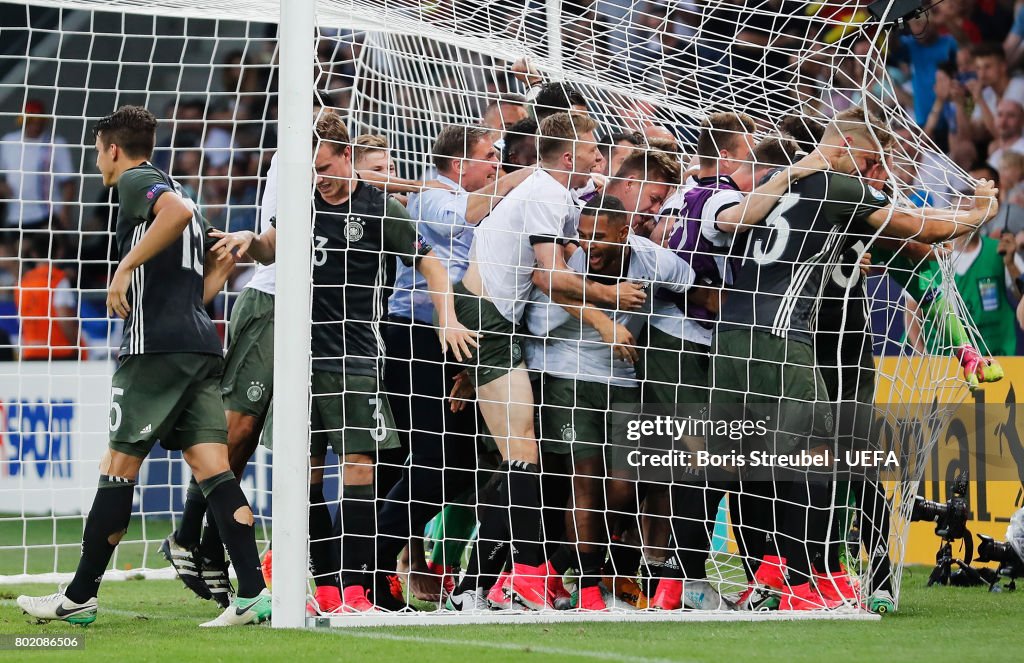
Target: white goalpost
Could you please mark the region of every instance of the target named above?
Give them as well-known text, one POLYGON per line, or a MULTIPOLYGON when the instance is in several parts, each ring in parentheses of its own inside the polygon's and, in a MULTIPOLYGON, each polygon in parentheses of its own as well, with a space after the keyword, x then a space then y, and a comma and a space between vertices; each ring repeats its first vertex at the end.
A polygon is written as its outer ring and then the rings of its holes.
MULTIPOLYGON (((17 168, 0 172, 8 183, 40 181, 39 192, 7 200, 0 249, 0 323, 0 353, 0 424, 0 585, 63 581, 73 572, 111 417, 110 385, 121 329, 102 306, 116 261, 112 230, 117 205, 95 175, 92 128, 97 118, 126 103, 146 106, 161 120, 154 161, 188 189, 209 221, 227 230, 259 230, 261 196, 276 186, 279 227, 275 305, 273 450, 258 448, 241 483, 256 515, 260 550, 273 550, 274 628, 578 621, 738 621, 878 618, 864 610, 805 611, 652 609, 649 596, 629 604, 615 587, 621 578, 642 589, 652 568, 673 565, 680 543, 670 540, 672 511, 658 513, 642 479, 631 480, 637 509, 625 515, 602 506, 601 528, 622 527, 608 538, 639 553, 635 568, 607 572, 609 611, 503 609, 463 613, 446 610, 444 600, 414 600, 406 567, 397 590, 418 612, 320 613, 312 598, 310 511, 311 437, 345 432, 311 420, 314 404, 313 297, 343 297, 336 285, 316 282, 317 251, 344 261, 315 239, 316 121, 330 108, 342 116, 355 148, 363 136, 377 137, 396 170, 386 180, 438 180, 432 145, 446 126, 478 127, 488 108, 508 102, 534 115, 532 78, 561 84, 582 97, 608 159, 619 149, 664 153, 684 173, 694 169, 701 123, 712 113, 734 111, 753 117, 756 140, 780 136, 777 124, 787 116, 806 129, 852 107, 873 113, 893 136, 883 170, 887 200, 923 218, 919 201, 947 210, 970 208, 974 182, 913 123, 884 65, 887 31, 873 18, 782 14, 771 0, 736 7, 724 0, 606 3, 578 0, 488 0, 472 3, 399 0, 33 0, 25 4, 24 23, 8 32, 15 47, 0 55, 0 131, 49 150, 45 166, 33 164, 25 147, 17 168), (46 284, 49 358, 31 360, 21 282, 37 264, 67 276, 46 284), (74 360, 56 354, 56 335, 74 327, 74 360), (25 137, 34 117, 45 118, 41 136, 25 137), (37 203, 48 209, 44 226, 29 216, 37 203), (274 154, 278 180, 266 178, 274 154)), ((878 482, 885 518, 862 516, 864 493, 833 481, 827 535, 820 547, 837 546, 856 591, 873 586, 878 552, 891 562, 891 594, 898 605, 912 505, 930 455, 954 409, 968 394, 955 357, 967 344, 988 353, 964 308, 947 255, 906 258, 896 251, 879 262, 861 301, 846 282, 841 316, 866 305, 867 347, 889 352, 872 367, 838 366, 871 382, 874 428, 866 447, 899 453, 901 465, 878 482), (929 302, 917 302, 909 294, 922 282, 929 302)), ((190 473, 180 457, 157 449, 141 474, 131 526, 105 578, 174 579, 157 549, 180 517, 190 473)), ((466 485, 446 487, 443 505, 470 513, 469 544, 445 562, 438 583, 466 578, 483 514, 509 473, 482 418, 476 416, 466 485)), ((705 523, 710 543, 706 581, 724 596, 738 599, 750 576, 727 495, 705 523)), ((243 263, 209 307, 225 342, 231 309, 250 275, 243 263)), ((340 519, 346 470, 332 452, 324 467, 326 504, 340 519)), ((437 515, 429 532, 410 531, 408 557, 444 545, 445 518, 437 515)), ((415 457, 379 454, 376 482, 417 471, 415 457)), ((544 521, 540 547, 548 554, 560 543, 587 544, 568 531, 548 535, 553 518, 544 521)), ((382 342, 381 366, 413 374, 415 357, 399 357, 382 342)), ((514 137, 502 116, 491 137, 502 138, 494 159, 511 165, 507 143, 514 137)), ((408 451, 408 438, 426 432, 411 405, 406 427, 391 423, 408 451)), ((549 367, 530 364, 538 406, 544 408, 549 367)), ((540 442, 574 442, 574 427, 553 434, 538 414, 540 442)), ((402 286, 374 281, 374 314, 387 313, 386 294, 402 286)), ((542 461, 538 482, 576 479, 574 469, 547 471, 542 461)), ((398 402, 378 367, 376 400, 398 402)), ((548 336, 524 326, 515 333, 542 346, 548 336)), ((372 484, 374 505, 383 505, 388 487, 372 484)), ((582 588, 581 574, 570 572, 557 582, 582 588)), ((578 416, 612 418, 609 412, 577 408, 578 416)), ((421 241, 430 219, 411 217, 421 241)), ((562 513, 574 503, 560 495, 559 504, 541 504, 562 513)), ((380 268, 395 268, 395 257, 381 253, 380 268)), ((386 324, 420 328, 429 323, 386 320, 386 324)), ((863 236, 867 245, 884 235, 884 227, 863 236)), ((407 514, 425 506, 406 499, 407 514)), ((772 493, 773 509, 786 500, 772 493)))

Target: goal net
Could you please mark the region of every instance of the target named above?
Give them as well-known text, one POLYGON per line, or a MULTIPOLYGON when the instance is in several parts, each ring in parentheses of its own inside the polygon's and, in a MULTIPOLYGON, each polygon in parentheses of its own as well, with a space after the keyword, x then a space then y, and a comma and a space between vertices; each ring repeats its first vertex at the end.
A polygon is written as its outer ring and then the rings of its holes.
MULTIPOLYGON (((852 160, 864 182, 871 162, 880 197, 921 221, 924 205, 962 214, 973 206, 974 182, 916 126, 884 64, 892 35, 856 2, 832 3, 815 14, 791 13, 779 2, 435 2, 319 0, 316 4, 314 87, 302 101, 277 94, 282 79, 277 2, 65 2, 33 2, 23 9, 0 62, 0 121, 4 130, 2 174, 8 186, 3 232, 6 360, 0 364, 0 583, 61 579, 73 572, 98 465, 118 406, 109 389, 121 324, 105 314, 105 289, 117 261, 111 230, 117 204, 93 168, 92 124, 121 104, 145 105, 161 119, 154 162, 181 183, 213 226, 231 231, 260 230, 260 203, 278 184, 267 176, 282 130, 277 121, 283 105, 312 103, 337 112, 348 126, 355 168, 408 206, 414 226, 451 270, 458 237, 442 246, 418 183, 448 177, 433 156, 444 128, 486 125, 500 141, 492 157, 455 150, 462 166, 535 164, 537 125, 511 124, 551 102, 560 111, 578 104, 595 123, 603 158, 593 166, 601 186, 627 194, 608 164, 655 152, 676 163, 677 181, 660 182, 668 200, 687 188, 687 177, 763 168, 748 152, 736 157, 729 129, 719 134, 721 154, 698 163, 702 123, 715 112, 749 115, 751 144, 782 136, 808 152, 816 129, 855 107, 875 115, 876 155, 852 160)), ((852 443, 859 451, 882 451, 871 471, 814 478, 828 504, 811 503, 809 483, 776 473, 749 482, 684 470, 682 474, 617 474, 613 460, 628 419, 639 411, 698 417, 710 391, 730 392, 753 418, 773 392, 769 384, 730 385, 707 367, 703 384, 688 362, 704 351, 704 365, 719 366, 709 346, 681 360, 684 344, 652 354, 651 313, 632 315, 640 370, 612 361, 619 374, 586 373, 584 355, 611 356, 594 328, 553 325, 561 306, 548 303, 543 323, 518 325, 533 386, 524 393, 467 392, 458 429, 451 429, 449 387, 466 384, 452 355, 431 354, 430 297, 399 260, 380 253, 380 278, 346 289, 316 271, 325 263, 350 269, 366 224, 343 228, 350 249, 338 250, 312 228, 313 375, 272 390, 297 389, 311 405, 304 438, 274 444, 295 451, 326 437, 331 445, 308 473, 323 477, 323 499, 297 513, 276 513, 280 523, 328 518, 327 534, 310 531, 307 615, 334 625, 501 618, 535 601, 516 577, 543 578, 540 619, 597 618, 578 609, 597 595, 613 619, 777 614, 749 598, 748 587, 764 589, 785 571, 805 574, 816 597, 850 587, 860 605, 879 589, 898 601, 912 505, 930 453, 967 388, 959 366, 968 346, 988 355, 956 291, 948 252, 919 243, 909 252, 882 227, 860 228, 857 241, 835 240, 791 265, 791 276, 813 274, 823 289, 798 297, 814 317, 829 303, 830 328, 811 334, 811 370, 836 376, 833 384, 804 398, 830 410, 837 430, 868 415, 869 427, 852 443), (366 389, 345 379, 317 383, 317 360, 348 358, 317 354, 316 333, 343 334, 353 312, 318 320, 316 299, 348 298, 361 287, 383 322, 369 325, 382 355, 366 389), (325 614, 331 595, 319 589, 353 579, 377 605, 411 604, 419 613, 325 614), (521 456, 503 437, 525 409, 534 449, 521 456), (806 559, 781 561, 797 534, 782 522, 801 505, 806 519, 796 547, 806 559), (549 346, 560 343, 580 357, 574 373, 549 360, 549 346), (354 454, 343 446, 362 436, 377 443, 354 454), (468 591, 481 600, 474 612, 457 612, 468 591), (688 367, 671 382, 657 362, 688 367), (523 543, 541 557, 528 565, 517 558, 523 543), (397 306, 403 291, 428 314, 397 306), (320 417, 320 407, 337 407, 338 417, 320 417), (740 600, 765 609, 733 611, 740 600), (371 424, 357 422, 367 400, 371 424), (878 468, 892 450, 899 462, 878 468), (676 391, 657 401, 658 386, 676 391)), ((108 573, 113 577, 174 577, 157 550, 180 516, 190 473, 178 456, 157 448, 143 467, 133 521, 108 573)), ((271 547, 273 454, 260 444, 241 480, 260 525, 262 547, 271 547)), ((649 208, 632 207, 631 236, 686 229, 685 209, 657 201, 658 181, 641 171, 649 208)), ((240 263, 208 307, 227 344, 231 310, 254 270, 240 263)), ((689 254, 739 266, 746 251, 738 242, 731 253, 689 254)), ((488 179, 488 209, 517 198, 488 179)), ((781 373, 803 365, 789 350, 772 360, 781 373)), ((485 283, 494 264, 475 253, 474 261, 485 283)), ((749 293, 755 302, 771 285, 758 281, 749 293)), ((810 244, 828 231, 817 226, 804 234, 810 244)), ((280 319, 275 333, 288 336, 291 320, 280 319)), ((253 402, 271 386, 252 382, 253 402)), ((779 210, 764 223, 779 232, 779 210)), ((275 491, 307 491, 301 486, 278 484, 275 491)), ((816 200, 820 210, 834 202, 827 193, 816 200)), ((340 603, 356 605, 345 586, 340 603)), ((833 430, 834 453, 846 448, 833 430)))

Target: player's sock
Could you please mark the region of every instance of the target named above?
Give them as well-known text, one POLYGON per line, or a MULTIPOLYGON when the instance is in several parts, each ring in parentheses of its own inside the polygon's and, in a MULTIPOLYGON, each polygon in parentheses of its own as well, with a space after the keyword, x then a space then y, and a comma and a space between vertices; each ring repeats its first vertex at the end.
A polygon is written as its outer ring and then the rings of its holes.
POLYGON ((174 533, 174 538, 178 545, 189 550, 195 549, 200 543, 200 537, 202 532, 203 518, 207 511, 207 501, 194 477, 189 481, 181 520, 177 529, 174 533))
POLYGON ((932 329, 942 330, 943 338, 939 340, 943 346, 956 348, 965 344, 971 343, 971 338, 960 320, 955 307, 947 298, 943 297, 937 288, 932 288, 927 291, 922 299, 921 306, 924 310, 924 317, 932 329))
POLYGON ((637 576, 642 556, 642 551, 640 547, 622 542, 621 537, 611 537, 608 560, 604 565, 605 574, 633 578, 637 576))
POLYGON ((743 562, 748 581, 752 579, 758 562, 766 554, 776 555, 775 549, 768 550, 767 543, 768 532, 774 531, 773 485, 769 482, 754 482, 748 481, 742 483, 738 490, 730 491, 729 501, 730 517, 733 522, 738 552, 743 562))
POLYGON ((888 550, 890 527, 889 503, 887 499, 884 486, 876 479, 867 479, 861 486, 861 523, 860 530, 864 545, 867 550, 870 562, 870 590, 878 590, 891 591, 891 561, 888 550))
POLYGON ((580 568, 580 588, 593 587, 599 585, 603 574, 603 570, 606 554, 605 550, 601 549, 596 551, 579 552, 580 568))
POLYGON ((370 589, 367 574, 373 565, 375 553, 374 543, 375 519, 374 485, 344 485, 342 491, 342 502, 339 510, 340 522, 343 529, 341 541, 341 583, 343 587, 360 586, 370 589))
POLYGON ((827 532, 810 528, 820 527, 821 519, 815 512, 819 510, 828 510, 831 505, 831 493, 827 483, 810 479, 806 481, 795 481, 790 484, 787 514, 782 523, 784 537, 779 543, 782 552, 787 561, 788 581, 791 586, 802 585, 810 580, 811 551, 815 543, 824 541, 827 532))
POLYGON ((576 560, 575 547, 568 544, 561 544, 551 556, 549 562, 553 569, 560 575, 564 575, 575 564, 576 560))
POLYGON ((814 562, 813 566, 821 572, 840 573, 840 540, 838 534, 838 521, 834 513, 834 507, 828 508, 834 504, 833 487, 832 481, 809 481, 808 488, 811 507, 808 512, 807 530, 809 538, 807 542, 809 558, 814 562))
POLYGON ((508 489, 510 512, 511 533, 514 544, 513 559, 515 563, 535 567, 542 563, 542 547, 540 543, 541 525, 539 502, 539 469, 537 465, 520 461, 511 461, 508 465, 508 489))
POLYGON ((673 536, 677 549, 677 557, 685 577, 698 579, 706 576, 705 568, 710 544, 710 532, 717 514, 717 506, 724 493, 707 482, 696 484, 683 483, 672 486, 671 501, 673 515, 671 522, 673 536))
POLYGON ((448 505, 441 512, 441 529, 440 536, 435 536, 441 545, 435 544, 431 552, 431 561, 446 567, 458 567, 461 563, 463 551, 471 538, 476 525, 476 517, 472 510, 464 506, 458 505, 448 505))
POLYGON ((339 587, 340 547, 338 540, 332 537, 333 524, 329 508, 325 502, 322 483, 309 485, 310 512, 309 517, 310 560, 315 585, 339 587))
POLYGON ((130 521, 135 481, 119 477, 100 475, 97 492, 86 520, 82 542, 82 552, 77 570, 73 579, 66 589, 65 596, 73 602, 82 604, 97 596, 103 574, 120 539, 127 530, 130 521))
POLYGON ((227 471, 199 482, 199 484, 213 513, 216 525, 225 544, 237 577, 238 585, 237 597, 244 599, 256 598, 265 587, 255 537, 254 521, 251 509, 233 473, 227 471))
POLYGON ((212 567, 219 568, 226 566, 226 562, 224 545, 218 529, 216 523, 212 510, 208 508, 206 515, 206 526, 203 531, 199 546, 199 553, 205 564, 209 562, 212 567))
MULTIPOLYGON (((509 536, 508 523, 508 508, 496 505, 489 505, 483 508, 477 542, 472 553, 466 574, 455 592, 472 591, 479 588, 486 592, 497 582, 499 574, 505 567, 509 556, 508 543, 509 536)), ((499 485, 497 500, 502 500, 503 490, 499 485)))

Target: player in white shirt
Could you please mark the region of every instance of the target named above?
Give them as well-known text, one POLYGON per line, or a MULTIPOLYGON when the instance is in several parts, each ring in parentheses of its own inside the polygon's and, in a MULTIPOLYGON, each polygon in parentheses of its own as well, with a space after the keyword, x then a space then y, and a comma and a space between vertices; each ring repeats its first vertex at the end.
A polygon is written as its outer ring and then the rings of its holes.
MULTIPOLYGON (((522 332, 521 318, 535 284, 558 304, 575 304, 579 315, 623 356, 635 357, 630 333, 591 304, 584 304, 584 278, 566 267, 566 244, 575 240, 580 204, 573 190, 584 186, 603 161, 593 134, 597 123, 580 112, 552 114, 541 123, 538 137, 539 169, 506 196, 476 230, 470 256, 472 261, 462 281, 455 286, 457 315, 464 326, 481 331, 480 346, 470 362, 469 375, 476 389, 480 411, 505 461, 501 469, 509 474, 497 507, 482 519, 480 538, 494 540, 507 536, 502 526, 510 521, 513 557, 512 596, 525 605, 536 610, 552 604, 544 580, 549 573, 538 538, 540 528, 538 454, 534 423, 532 386, 524 366, 522 348, 516 335, 522 332), (512 505, 508 514, 501 512, 504 503, 512 505)), ((613 305, 620 300, 625 308, 636 308, 647 298, 640 287, 629 283, 618 287, 587 282, 587 300, 613 305)))
MULTIPOLYGON (((530 368, 544 373, 541 445, 546 453, 565 458, 565 474, 572 476, 573 512, 568 540, 549 561, 557 579, 577 563, 581 573, 578 607, 585 610, 606 610, 599 586, 609 541, 605 523, 606 513, 636 512, 633 482, 609 477, 606 463, 611 457, 612 475, 617 478, 624 468, 625 454, 611 451, 613 410, 640 403, 639 385, 633 364, 618 356, 596 330, 549 301, 538 301, 528 307, 527 320, 531 333, 544 338, 531 338, 527 342, 537 347, 531 354, 530 368)), ((688 265, 670 251, 629 231, 630 214, 619 199, 609 196, 589 202, 580 221, 581 248, 570 257, 568 266, 594 280, 633 282, 652 292, 662 289, 682 294, 693 283, 693 274, 688 265)), ((614 311, 615 321, 637 335, 653 311, 659 315, 679 313, 673 302, 651 296, 640 311, 614 311)))

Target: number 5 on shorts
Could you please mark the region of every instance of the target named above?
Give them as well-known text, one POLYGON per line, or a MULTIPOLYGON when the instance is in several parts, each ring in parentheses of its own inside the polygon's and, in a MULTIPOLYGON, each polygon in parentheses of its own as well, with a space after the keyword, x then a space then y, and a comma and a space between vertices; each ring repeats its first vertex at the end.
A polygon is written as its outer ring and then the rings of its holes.
POLYGON ((383 403, 381 398, 377 397, 369 398, 369 403, 373 408, 373 415, 376 425, 371 434, 372 439, 376 442, 381 442, 387 437, 386 420, 382 408, 383 403))
POLYGON ((109 427, 111 432, 117 431, 122 423, 122 412, 121 405, 115 399, 124 394, 124 388, 112 387, 111 394, 111 407, 109 427))

